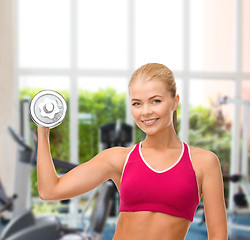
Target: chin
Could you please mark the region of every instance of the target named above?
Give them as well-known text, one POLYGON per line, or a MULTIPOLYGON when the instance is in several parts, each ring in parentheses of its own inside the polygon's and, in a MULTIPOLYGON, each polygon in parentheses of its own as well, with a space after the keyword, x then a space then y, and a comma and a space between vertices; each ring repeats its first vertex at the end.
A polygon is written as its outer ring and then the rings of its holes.
POLYGON ((161 131, 158 129, 149 129, 141 128, 140 126, 140 128, 146 135, 150 136, 155 135, 161 131))

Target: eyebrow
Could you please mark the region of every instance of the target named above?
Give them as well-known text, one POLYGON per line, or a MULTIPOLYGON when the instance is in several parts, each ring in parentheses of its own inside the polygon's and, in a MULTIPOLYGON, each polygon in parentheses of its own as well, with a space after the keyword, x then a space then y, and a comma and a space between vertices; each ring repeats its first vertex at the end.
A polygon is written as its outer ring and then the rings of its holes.
MULTIPOLYGON (((149 100, 150 100, 156 97, 163 97, 160 95, 155 95, 149 98, 149 100)), ((140 99, 136 99, 134 98, 130 101, 140 101, 140 99)))

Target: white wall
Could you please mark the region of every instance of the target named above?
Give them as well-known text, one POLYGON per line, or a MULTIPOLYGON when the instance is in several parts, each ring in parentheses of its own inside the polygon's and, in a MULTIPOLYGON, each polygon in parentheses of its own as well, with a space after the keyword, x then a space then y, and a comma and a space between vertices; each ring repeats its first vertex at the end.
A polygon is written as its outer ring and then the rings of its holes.
POLYGON ((12 126, 15 130, 19 130, 19 117, 18 94, 18 84, 15 72, 15 44, 14 35, 15 31, 14 27, 15 23, 14 18, 14 0, 0 0, 0 179, 6 189, 6 191, 9 195, 13 193, 14 183, 14 176, 16 156, 16 145, 8 133, 7 127, 12 126))

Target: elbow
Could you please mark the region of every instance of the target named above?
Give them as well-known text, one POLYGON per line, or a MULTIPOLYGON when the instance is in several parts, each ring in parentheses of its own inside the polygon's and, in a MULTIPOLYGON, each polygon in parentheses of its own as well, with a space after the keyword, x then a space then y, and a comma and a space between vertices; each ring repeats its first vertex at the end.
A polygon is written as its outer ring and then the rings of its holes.
POLYGON ((41 200, 46 201, 59 201, 64 199, 65 198, 61 198, 63 197, 59 195, 55 189, 48 191, 38 190, 39 196, 41 200))
POLYGON ((45 201, 49 200, 47 195, 43 192, 39 190, 39 195, 40 199, 45 201))
POLYGON ((41 200, 46 201, 58 201, 59 199, 54 198, 49 195, 44 194, 40 194, 39 192, 39 196, 41 200))
POLYGON ((46 201, 50 201, 57 200, 52 198, 54 197, 50 194, 46 192, 39 190, 38 193, 39 191, 39 196, 41 200, 46 201))
POLYGON ((51 201, 60 200, 59 198, 58 200, 58 195, 56 186, 51 184, 49 186, 42 184, 44 185, 40 184, 40 186, 38 183, 38 193, 41 200, 47 201, 51 201))
POLYGON ((40 199, 45 201, 48 200, 47 197, 46 191, 45 190, 39 183, 38 181, 38 191, 39 197, 40 199))

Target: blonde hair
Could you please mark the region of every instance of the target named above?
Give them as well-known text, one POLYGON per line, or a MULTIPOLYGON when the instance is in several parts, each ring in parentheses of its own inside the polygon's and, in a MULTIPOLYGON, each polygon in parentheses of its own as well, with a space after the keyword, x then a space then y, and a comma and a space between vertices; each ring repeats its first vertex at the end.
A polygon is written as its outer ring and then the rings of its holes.
MULTIPOLYGON (((176 84, 175 79, 173 73, 169 68, 162 64, 156 63, 149 63, 142 66, 135 71, 132 76, 129 83, 129 88, 134 81, 139 78, 143 78, 143 80, 147 81, 155 79, 162 80, 166 85, 167 90, 170 92, 173 99, 176 95, 176 84)), ((173 114, 173 123, 176 134, 177 134, 177 111, 175 110, 173 114)))

